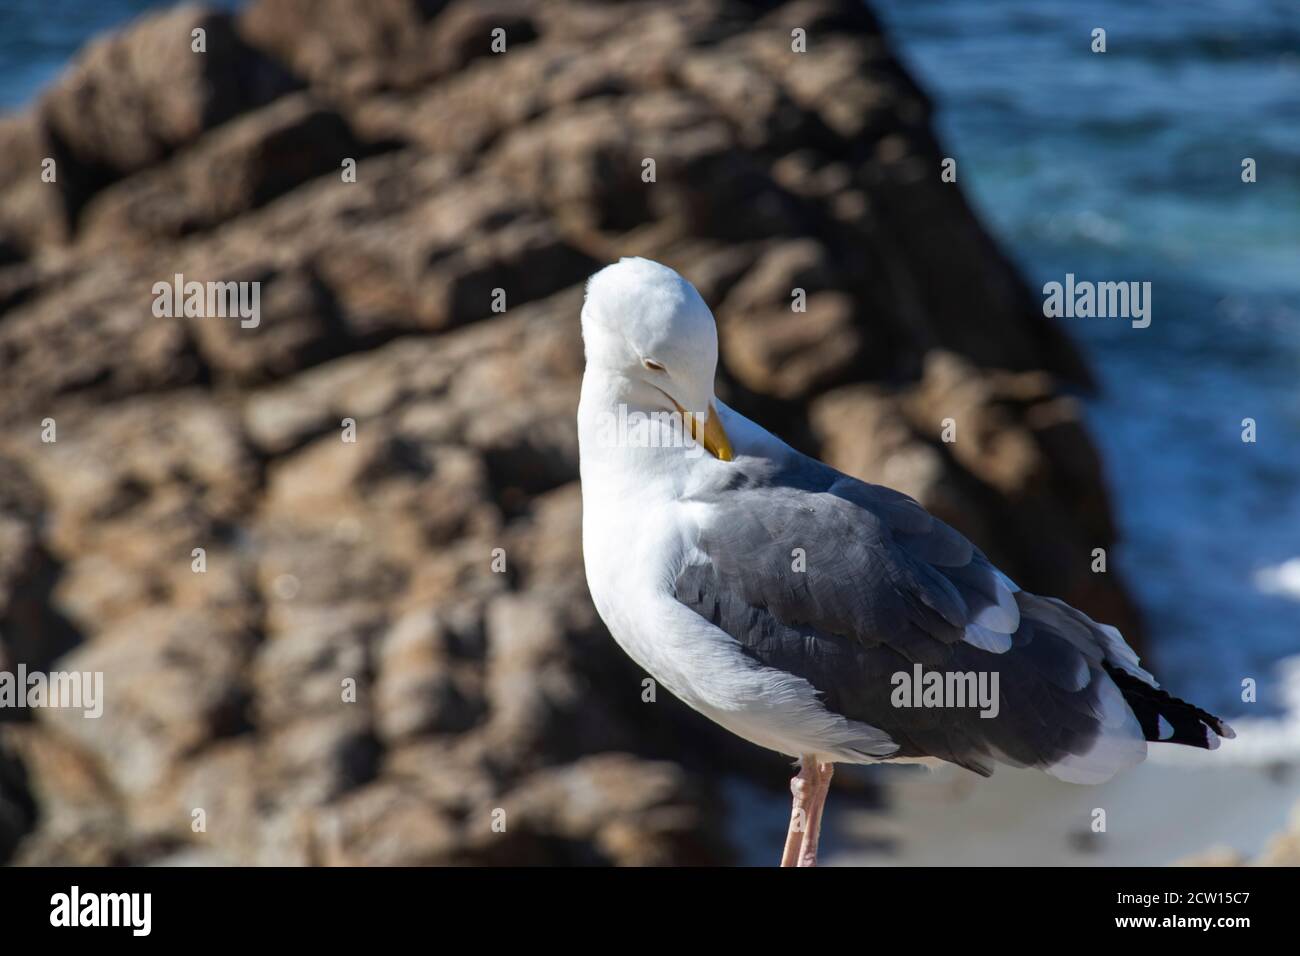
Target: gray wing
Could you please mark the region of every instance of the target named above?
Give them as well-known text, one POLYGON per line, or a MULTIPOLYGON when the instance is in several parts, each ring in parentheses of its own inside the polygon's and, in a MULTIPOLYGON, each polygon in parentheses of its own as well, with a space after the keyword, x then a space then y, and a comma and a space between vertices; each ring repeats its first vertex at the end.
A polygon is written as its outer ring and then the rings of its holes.
POLYGON ((964 537, 903 494, 855 480, 801 455, 779 464, 743 458, 732 486, 704 497, 709 517, 700 530, 699 554, 682 569, 675 582, 676 598, 731 635, 755 661, 808 679, 830 710, 885 731, 900 747, 895 757, 935 756, 987 775, 995 762, 1042 767, 1068 780, 1102 780, 1146 755, 1143 729, 1108 672, 1118 668, 1144 687, 1156 686, 1115 630, 1098 625, 1065 604, 1021 592, 964 537), (926 671, 997 673, 1000 692, 997 716, 983 718, 976 707, 901 708, 891 703, 897 673, 913 674, 916 663, 926 671))

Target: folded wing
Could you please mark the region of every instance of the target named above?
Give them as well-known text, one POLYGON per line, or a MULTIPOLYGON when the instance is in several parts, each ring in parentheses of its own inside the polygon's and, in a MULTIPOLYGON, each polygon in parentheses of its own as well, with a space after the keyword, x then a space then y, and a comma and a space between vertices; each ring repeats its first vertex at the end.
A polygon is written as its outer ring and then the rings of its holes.
POLYGON ((793 455, 779 465, 760 459, 739 459, 737 480, 728 488, 700 497, 697 547, 674 581, 676 598, 728 633, 758 662, 800 676, 817 688, 829 710, 881 729, 900 745, 895 757, 938 757, 987 776, 995 763, 1040 767, 1065 780, 1096 783, 1143 759, 1148 738, 1208 747, 1232 732, 1215 718, 1162 692, 1115 629, 1097 624, 1065 603, 1022 592, 963 536, 903 494, 855 480, 811 459, 793 455), (894 706, 899 673, 913 677, 918 663, 924 672, 951 674, 998 675, 996 716, 981 706, 894 706))

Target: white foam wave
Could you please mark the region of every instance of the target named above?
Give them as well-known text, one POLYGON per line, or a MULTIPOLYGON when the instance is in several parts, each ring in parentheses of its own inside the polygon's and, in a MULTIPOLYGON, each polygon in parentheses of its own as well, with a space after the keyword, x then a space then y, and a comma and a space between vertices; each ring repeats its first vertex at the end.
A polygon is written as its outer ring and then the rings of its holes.
POLYGON ((1276 595, 1300 601, 1300 557, 1288 560, 1278 565, 1261 569, 1254 574, 1254 581, 1257 589, 1262 593, 1276 595))

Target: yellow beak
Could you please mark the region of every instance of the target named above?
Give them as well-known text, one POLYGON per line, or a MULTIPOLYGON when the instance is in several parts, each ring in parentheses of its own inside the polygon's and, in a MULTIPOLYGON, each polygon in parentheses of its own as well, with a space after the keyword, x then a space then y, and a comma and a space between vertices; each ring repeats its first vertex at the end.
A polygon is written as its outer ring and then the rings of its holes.
POLYGON ((734 452, 716 409, 711 403, 708 417, 701 430, 698 417, 685 412, 678 405, 678 410, 689 419, 693 438, 702 445, 708 452, 721 461, 734 461, 734 452))
POLYGON ((692 437, 717 459, 730 462, 734 460, 734 451, 717 412, 716 406, 710 403, 709 415, 702 429, 702 434, 698 416, 687 411, 674 399, 664 393, 672 401, 678 412, 689 423, 692 437))
POLYGON ((705 424, 702 443, 707 451, 722 461, 733 461, 735 456, 731 444, 715 407, 711 403, 709 416, 705 424))

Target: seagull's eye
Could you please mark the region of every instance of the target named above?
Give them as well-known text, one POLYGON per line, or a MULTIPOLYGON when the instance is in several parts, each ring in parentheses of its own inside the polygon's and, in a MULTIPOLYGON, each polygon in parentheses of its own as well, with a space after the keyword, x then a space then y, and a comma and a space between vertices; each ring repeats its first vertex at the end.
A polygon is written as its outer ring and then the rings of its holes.
POLYGON ((649 359, 643 359, 643 366, 649 370, 657 372, 661 372, 665 371, 664 366, 659 363, 649 359))

